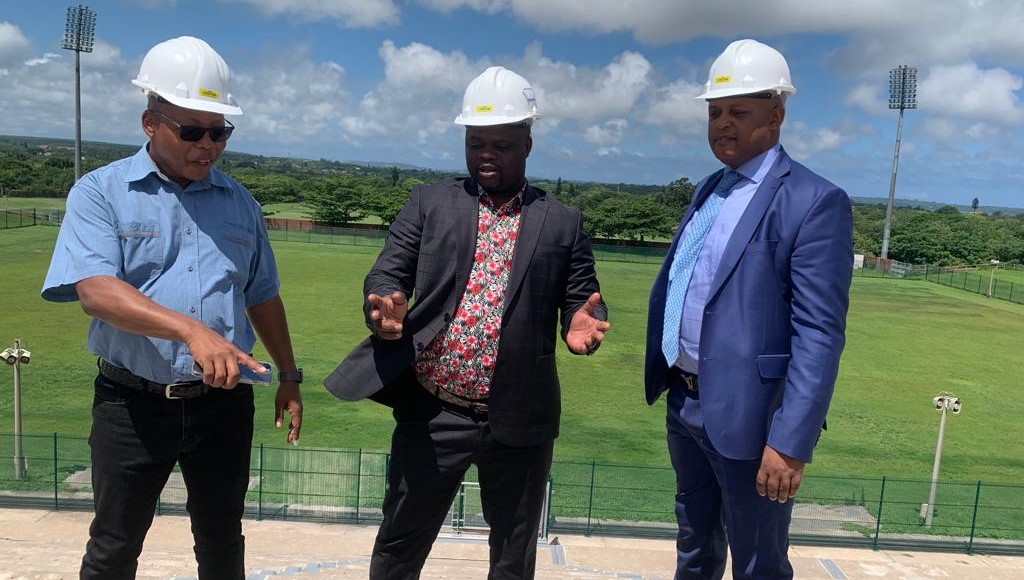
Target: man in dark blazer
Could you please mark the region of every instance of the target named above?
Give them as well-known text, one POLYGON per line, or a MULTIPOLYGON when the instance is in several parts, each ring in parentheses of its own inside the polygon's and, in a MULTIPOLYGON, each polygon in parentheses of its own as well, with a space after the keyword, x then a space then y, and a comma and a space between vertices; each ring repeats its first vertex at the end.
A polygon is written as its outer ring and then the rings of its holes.
POLYGON ((793 573, 787 555, 792 503, 825 421, 843 347, 852 265, 852 223, 850 202, 844 191, 792 160, 778 143, 787 97, 795 92, 785 58, 772 48, 750 39, 732 42, 711 67, 706 92, 698 97, 708 101, 708 138, 712 152, 726 166, 700 182, 650 295, 645 374, 646 397, 649 405, 668 390, 668 445, 677 480, 676 512, 679 527, 676 579, 723 578, 728 543, 734 579, 791 578, 793 573))
POLYGON ((534 578, 538 529, 560 413, 560 395, 555 363, 557 324, 571 353, 593 354, 609 328, 582 216, 525 182, 525 164, 532 147, 531 122, 538 116, 534 92, 521 76, 500 67, 491 67, 466 88, 463 109, 455 122, 465 126, 465 154, 470 177, 414 188, 409 201, 391 227, 386 244, 364 283, 366 321, 372 332, 324 382, 329 391, 346 401, 369 397, 393 407, 397 425, 393 435, 388 489, 383 505, 384 519, 376 540, 370 566, 370 579, 416 579, 469 465, 477 465, 484 517, 490 526, 490 579, 534 578))

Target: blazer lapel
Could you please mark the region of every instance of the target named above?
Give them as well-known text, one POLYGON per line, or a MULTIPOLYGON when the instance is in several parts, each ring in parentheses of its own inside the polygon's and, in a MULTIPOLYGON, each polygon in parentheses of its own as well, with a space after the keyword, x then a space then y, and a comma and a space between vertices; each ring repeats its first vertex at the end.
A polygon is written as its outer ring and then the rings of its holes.
POLYGON ((470 179, 466 179, 462 182, 464 193, 457 195, 453 203, 452 225, 456 248, 455 263, 456 261, 455 278, 458 292, 464 288, 471 270, 475 253, 478 229, 479 215, 479 198, 475 183, 470 179))
POLYGON ((724 251, 709 290, 707 302, 712 302, 722 287, 725 280, 734 269, 773 200, 782 183, 781 178, 789 172, 791 166, 790 159, 784 151, 780 151, 779 157, 758 188, 735 228, 724 251))
POLYGON ((533 187, 528 187, 524 195, 520 225, 509 278, 504 299, 504 305, 510 304, 514 296, 519 289, 522 283, 537 246, 538 242, 549 207, 547 198, 538 195, 533 187))

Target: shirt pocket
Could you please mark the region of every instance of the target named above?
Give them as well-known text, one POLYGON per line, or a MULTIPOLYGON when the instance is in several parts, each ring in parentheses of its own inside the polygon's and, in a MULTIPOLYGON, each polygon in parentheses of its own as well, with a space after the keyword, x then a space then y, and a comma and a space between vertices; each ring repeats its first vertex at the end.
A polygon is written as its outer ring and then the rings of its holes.
POLYGON ((166 238, 161 235, 160 224, 156 221, 133 221, 119 224, 118 235, 124 256, 123 265, 125 280, 131 284, 137 287, 161 274, 167 265, 167 257, 166 238))
POLYGON ((217 244, 222 256, 224 272, 229 279, 238 284, 245 284, 249 278, 256 247, 256 238, 255 231, 250 227, 238 224, 229 223, 224 226, 217 244))

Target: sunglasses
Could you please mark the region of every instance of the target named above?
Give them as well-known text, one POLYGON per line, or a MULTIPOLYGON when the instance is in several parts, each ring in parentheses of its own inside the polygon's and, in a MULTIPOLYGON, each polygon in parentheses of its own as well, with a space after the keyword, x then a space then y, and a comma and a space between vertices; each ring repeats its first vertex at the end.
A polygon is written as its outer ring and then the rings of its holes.
POLYGON ((201 140, 207 132, 213 142, 226 142, 231 135, 235 127, 229 121, 225 120, 226 125, 218 127, 204 127, 188 125, 182 125, 173 119, 159 111, 154 109, 147 109, 148 112, 163 118, 167 122, 174 125, 177 129, 179 138, 183 141, 188 142, 197 142, 201 140))

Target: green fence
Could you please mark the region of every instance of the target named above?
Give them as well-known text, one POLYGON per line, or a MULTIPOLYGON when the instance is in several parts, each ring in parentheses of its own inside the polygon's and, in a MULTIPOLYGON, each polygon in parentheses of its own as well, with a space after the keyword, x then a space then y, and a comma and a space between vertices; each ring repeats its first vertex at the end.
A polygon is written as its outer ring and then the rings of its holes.
MULTIPOLYGON (((927 549, 987 553, 1024 554, 1024 485, 1000 485, 981 482, 938 482, 932 526, 923 524, 922 505, 928 498, 931 481, 809 476, 805 478, 793 514, 791 534, 794 543, 890 548, 927 549)), ((389 456, 385 453, 338 449, 313 449, 259 445, 254 447, 246 516, 250 518, 348 523, 380 523, 389 456)), ((672 468, 555 461, 550 474, 551 490, 546 528, 547 532, 674 538, 674 474, 672 468)), ((22 435, 24 472, 16 478, 13 435, 0 435, 0 507, 32 507, 60 510, 88 510, 92 504, 88 445, 84 437, 22 435)), ((158 508, 160 514, 185 514, 186 491, 179 473, 174 472, 163 492, 158 508)), ((459 501, 459 521, 482 521, 478 501, 459 501)), ((475 470, 470 470, 466 481, 476 482, 475 470)))
POLYGON ((1016 303, 1024 304, 1024 268, 1019 264, 1001 264, 994 268, 990 265, 974 266, 944 266, 909 264, 894 262, 883 264, 865 262, 863 268, 854 269, 854 275, 858 277, 876 277, 923 280, 962 290, 1016 303))

